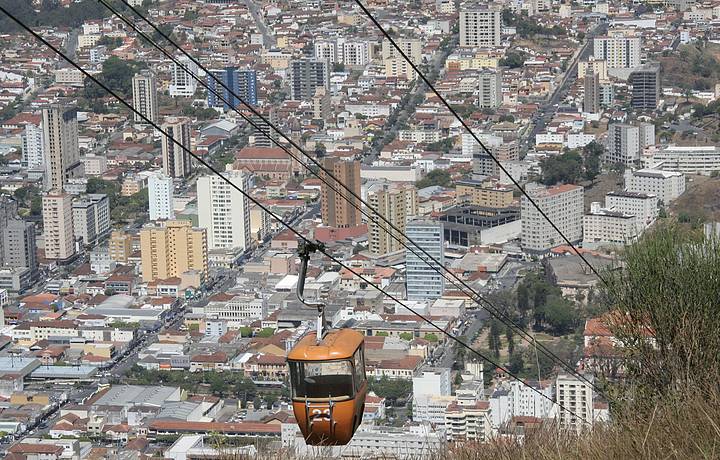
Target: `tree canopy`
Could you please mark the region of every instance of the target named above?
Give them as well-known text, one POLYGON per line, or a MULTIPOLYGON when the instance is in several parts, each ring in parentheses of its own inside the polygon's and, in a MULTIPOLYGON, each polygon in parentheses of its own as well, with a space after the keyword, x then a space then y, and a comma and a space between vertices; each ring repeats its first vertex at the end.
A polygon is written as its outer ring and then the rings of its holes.
POLYGON ((419 189, 432 186, 449 186, 451 182, 451 178, 450 173, 444 170, 439 169, 435 169, 429 173, 421 180, 417 182, 417 188, 419 189))

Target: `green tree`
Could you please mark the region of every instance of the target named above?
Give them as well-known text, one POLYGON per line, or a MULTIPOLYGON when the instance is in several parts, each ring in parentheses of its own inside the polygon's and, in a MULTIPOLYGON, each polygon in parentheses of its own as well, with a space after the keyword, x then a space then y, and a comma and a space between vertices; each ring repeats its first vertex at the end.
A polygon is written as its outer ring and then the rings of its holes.
POLYGON ((529 302, 530 293, 528 288, 524 282, 518 286, 517 293, 517 306, 521 313, 528 311, 530 307, 529 302))
POLYGON ((445 187, 450 185, 451 181, 451 177, 448 171, 440 169, 435 169, 429 173, 421 180, 417 182, 416 187, 419 189, 432 186, 441 186, 445 187))
POLYGON ((516 375, 524 369, 525 365, 523 357, 521 353, 511 353, 510 356, 508 366, 508 370, 512 373, 516 375))
POLYGON ((577 151, 571 151, 564 154, 547 158, 541 161, 542 177, 541 182, 546 185, 555 185, 559 183, 563 183, 572 184, 577 182, 582 177, 583 171, 583 159, 577 151))
POLYGON ((412 333, 408 332, 403 332, 399 334, 399 336, 402 340, 409 341, 413 340, 414 337, 412 333))
POLYGON ((438 341, 438 337, 436 334, 432 333, 427 333, 426 335, 425 333, 424 339, 432 343, 434 343, 438 341))
POLYGON ((577 325, 578 319, 578 315, 572 302, 558 295, 552 295, 547 299, 544 311, 544 320, 556 335, 563 335, 572 332, 577 325))
POLYGON ((264 338, 268 338, 273 336, 275 332, 275 328, 264 328, 256 334, 257 337, 264 338))
POLYGON ((515 348, 514 339, 514 333, 512 328, 511 327, 507 327, 505 332, 507 344, 508 353, 511 355, 513 354, 515 348))
POLYGON ((495 358, 499 358, 501 345, 500 338, 500 325, 497 319, 493 319, 490 323, 490 328, 488 336, 488 345, 493 354, 495 358))
POLYGON ((505 57, 501 58, 499 62, 500 66, 511 68, 517 68, 522 67, 526 59, 526 55, 524 52, 514 51, 510 51, 506 53, 505 57))

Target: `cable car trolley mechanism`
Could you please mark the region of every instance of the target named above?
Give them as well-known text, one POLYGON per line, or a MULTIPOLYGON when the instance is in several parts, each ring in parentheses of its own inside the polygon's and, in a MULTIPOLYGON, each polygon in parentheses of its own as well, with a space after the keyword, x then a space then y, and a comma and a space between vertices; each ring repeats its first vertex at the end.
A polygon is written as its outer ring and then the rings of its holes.
POLYGON ((326 446, 347 444, 362 421, 365 400, 368 390, 364 361, 363 334, 348 328, 329 330, 324 313, 324 304, 308 302, 304 297, 304 286, 310 254, 323 248, 322 243, 308 243, 300 244, 299 253, 301 262, 297 287, 297 297, 304 304, 318 309, 317 327, 315 332, 310 332, 301 339, 289 353, 287 359, 290 371, 294 415, 308 445, 326 446))

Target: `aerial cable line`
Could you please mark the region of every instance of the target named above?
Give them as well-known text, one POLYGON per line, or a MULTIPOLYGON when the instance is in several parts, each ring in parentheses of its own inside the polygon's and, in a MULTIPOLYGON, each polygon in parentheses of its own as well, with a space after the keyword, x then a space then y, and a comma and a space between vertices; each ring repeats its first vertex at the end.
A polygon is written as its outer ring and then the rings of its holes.
POLYGON ((490 151, 457 112, 437 90, 429 80, 412 61, 391 36, 360 0, 353 0, 357 5, 392 45, 395 49, 411 67, 429 88, 440 100, 463 127, 483 149, 485 153, 497 164, 500 169, 512 182, 532 205, 573 250, 599 279, 607 286, 607 282, 599 272, 586 258, 570 240, 562 233, 558 227, 541 208, 530 195, 508 171, 502 164, 490 151))
POLYGON ((542 344, 538 344, 534 337, 526 331, 501 310, 481 295, 424 249, 418 245, 401 230, 359 196, 304 150, 252 106, 181 47, 144 15, 137 10, 125 0, 119 0, 150 26, 161 36, 204 71, 235 98, 289 142, 321 170, 367 208, 391 227, 395 232, 390 231, 353 200, 346 196, 325 178, 300 159, 285 146, 281 144, 231 103, 221 93, 191 71, 181 62, 114 8, 105 0, 98 0, 120 19, 203 86, 226 104, 262 134, 343 198, 367 218, 379 226, 404 247, 420 258, 431 268, 479 305, 485 303, 485 309, 506 326, 517 331, 528 344, 541 349, 543 354, 558 364, 564 369, 593 387, 601 396, 606 397, 600 388, 542 344), (419 255, 414 248, 409 246, 403 239, 409 241, 411 245, 423 252, 424 256, 419 255), (431 264, 426 258, 432 260, 436 265, 431 264))
MULTIPOLYGON (((40 42, 69 63, 84 75, 117 100, 153 128, 160 132, 176 145, 202 164, 228 184, 301 239, 309 244, 313 242, 251 195, 236 185, 211 165, 180 142, 162 130, 160 126, 141 113, 123 98, 76 63, 64 53, 50 43, 35 31, 9 12, 1 5, 0 10, 40 42)), ((568 413, 589 425, 591 423, 582 418, 578 414, 555 401, 550 397, 522 380, 516 375, 484 355, 433 322, 428 318, 409 307, 400 300, 342 262, 322 247, 321 252, 332 261, 353 274, 389 298, 407 309, 447 337, 507 374, 511 377, 568 413)))

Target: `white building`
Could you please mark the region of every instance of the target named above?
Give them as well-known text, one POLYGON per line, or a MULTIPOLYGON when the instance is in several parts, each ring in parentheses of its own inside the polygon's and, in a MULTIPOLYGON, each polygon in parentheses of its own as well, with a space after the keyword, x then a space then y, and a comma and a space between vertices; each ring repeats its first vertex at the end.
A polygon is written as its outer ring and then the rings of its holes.
POLYGON ((370 62, 370 44, 366 41, 347 41, 342 44, 342 61, 346 66, 355 67, 364 67, 370 62))
POLYGON ((627 166, 631 166, 640 160, 640 154, 644 148, 655 144, 655 134, 654 125, 647 123, 641 123, 637 125, 621 124, 617 123, 609 125, 607 139, 607 150, 605 156, 605 161, 610 164, 621 163, 627 166))
POLYGON ((502 103, 502 71, 498 69, 481 69, 478 74, 478 106, 482 108, 498 108, 502 103))
POLYGON ((21 165, 29 169, 44 169, 44 153, 43 132, 42 125, 27 124, 22 135, 22 150, 21 165))
POLYGON ((149 209, 149 216, 151 220, 168 219, 166 220, 174 219, 173 192, 173 179, 160 172, 159 172, 148 177, 149 209))
POLYGON ((314 55, 315 59, 320 60, 327 60, 330 65, 332 65, 338 62, 338 46, 335 40, 319 40, 314 43, 314 55))
POLYGON ((445 413, 445 432, 447 441, 472 441, 485 442, 490 440, 493 436, 493 430, 490 413, 490 406, 488 401, 478 401, 471 405, 463 405, 456 403, 449 405, 445 413))
POLYGON ((109 201, 106 194, 89 194, 73 201, 72 205, 74 236, 78 239, 82 239, 83 244, 88 245, 93 245, 102 237, 110 231, 110 220, 109 201))
POLYGON ((603 209, 598 201, 591 204, 591 211, 583 217, 583 247, 594 247, 607 244, 614 245, 620 245, 629 244, 636 240, 639 235, 640 231, 637 227, 637 219, 635 215, 629 214, 608 209, 603 209))
POLYGON ((645 228, 653 223, 658 217, 659 212, 657 195, 651 194, 622 191, 620 192, 611 192, 606 195, 605 202, 605 208, 626 214, 636 215, 636 226, 638 230, 642 232, 645 228))
POLYGON ((450 375, 450 369, 444 368, 425 368, 413 377, 413 420, 420 422, 429 422, 437 424, 444 424, 445 411, 448 405, 456 400, 451 394, 452 389, 450 375))
POLYGON ((550 417, 553 406, 552 400, 554 396, 554 387, 550 385, 543 386, 537 382, 529 382, 525 385, 515 380, 508 382, 504 382, 501 387, 497 388, 489 399, 492 423, 495 428, 499 428, 503 426, 516 416, 524 416, 542 418, 550 417))
POLYGON ((445 284, 445 277, 441 274, 444 266, 444 230, 442 222, 429 220, 417 219, 408 222, 405 229, 408 240, 408 247, 413 250, 406 250, 406 276, 407 300, 426 300, 439 298, 443 295, 445 284))
MULTIPOLYGON (((559 229, 561 233, 573 243, 581 240, 582 236, 584 201, 583 203, 583 187, 574 185, 560 185, 547 188, 541 186, 527 190, 533 200, 559 229)), ((541 253, 559 245, 566 244, 564 239, 541 214, 527 198, 523 197, 521 203, 521 219, 522 223, 521 244, 523 250, 533 253, 541 253)))
MULTIPOLYGON (((555 385, 556 391, 555 401, 559 404, 554 407, 556 414, 561 426, 580 431, 593 422, 593 392, 592 388, 588 383, 573 376, 563 375, 558 375, 555 385), (569 410, 563 410, 561 406, 569 410)), ((588 377, 588 380, 592 381, 592 377, 588 377)))
POLYGON ((196 64, 186 56, 178 56, 177 59, 182 65, 178 65, 178 63, 174 62, 172 72, 172 81, 169 87, 169 95, 172 97, 191 97, 195 94, 197 87, 197 80, 192 75, 198 76, 198 68, 196 64))
POLYGON ((225 321, 228 329, 236 329, 249 324, 257 320, 261 320, 267 317, 268 311, 267 303, 264 299, 253 296, 241 295, 233 295, 235 296, 221 294, 222 298, 218 299, 212 300, 203 308, 207 319, 213 319, 225 321), (232 297, 228 299, 225 297, 232 297))
POLYGON ((460 14, 460 46, 465 47, 496 47, 500 45, 501 41, 501 11, 496 8, 491 8, 478 6, 467 9, 461 9, 460 14))
POLYGON ((605 60, 608 69, 621 68, 632 68, 641 66, 641 41, 640 37, 626 36, 622 33, 612 33, 614 34, 602 37, 597 37, 593 39, 593 54, 596 59, 605 60))
POLYGON ((676 171, 668 171, 657 169, 648 168, 634 171, 626 170, 625 177, 625 189, 629 192, 649 194, 656 195, 661 202, 667 205, 684 193, 686 186, 686 179, 684 173, 676 171))
MULTIPOLYGON (((250 231, 250 207, 245 196, 217 175, 201 176, 197 182, 197 188, 198 202, 204 204, 198 208, 199 227, 207 229, 208 249, 237 249, 246 250, 252 242, 250 231)), ((246 172, 229 169, 222 174, 241 190, 248 191, 250 176, 246 172)))
POLYGON ((714 146, 677 146, 671 145, 656 152, 653 157, 653 162, 662 166, 662 169, 669 169, 682 172, 688 174, 698 174, 709 175, 715 171, 720 171, 720 147, 714 146))

